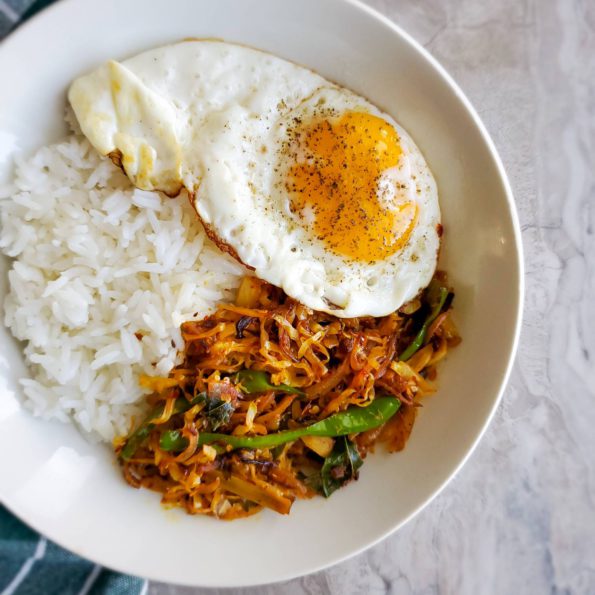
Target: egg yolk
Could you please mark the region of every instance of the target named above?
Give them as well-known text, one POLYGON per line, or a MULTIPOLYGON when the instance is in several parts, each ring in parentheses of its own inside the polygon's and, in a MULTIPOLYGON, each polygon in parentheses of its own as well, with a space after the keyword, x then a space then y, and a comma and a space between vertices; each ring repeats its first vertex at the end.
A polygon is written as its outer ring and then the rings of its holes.
POLYGON ((304 224, 311 225, 317 237, 333 252, 357 261, 370 262, 386 259, 405 245, 415 224, 417 209, 415 201, 403 200, 397 190, 388 191, 381 175, 391 168, 396 167, 402 152, 396 130, 383 119, 369 113, 350 111, 335 119, 316 120, 303 127, 297 135, 299 162, 294 163, 289 170, 286 185, 289 192, 291 210, 300 216, 304 224))

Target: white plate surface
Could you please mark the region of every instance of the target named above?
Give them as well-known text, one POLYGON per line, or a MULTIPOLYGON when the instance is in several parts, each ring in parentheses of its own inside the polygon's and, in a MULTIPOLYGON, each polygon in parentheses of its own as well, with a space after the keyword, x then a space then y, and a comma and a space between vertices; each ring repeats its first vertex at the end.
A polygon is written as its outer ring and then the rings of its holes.
MULTIPOLYGON (((441 368, 439 394, 426 402, 405 452, 391 456, 379 453, 367 459, 359 481, 325 499, 296 502, 289 518, 267 512, 249 519, 228 523, 162 510, 155 494, 131 489, 122 481, 109 449, 89 444, 72 427, 35 420, 21 408, 17 379, 27 374, 18 345, 4 328, 0 330, 0 450, 3 454, 0 500, 28 524, 66 548, 112 568, 166 582, 207 586, 241 586, 284 580, 328 566, 358 552, 387 536, 428 503, 464 463, 492 416, 508 376, 518 337, 523 293, 521 248, 518 222, 509 185, 491 140, 466 98, 440 66, 397 26, 355 1, 338 0, 63 0, 33 19, 0 45, 0 173, 5 176, 13 150, 29 151, 66 133, 62 120, 66 89, 71 79, 110 58, 122 58, 157 45, 192 37, 215 37, 248 44, 302 64, 368 97, 402 123, 423 150, 438 182, 446 234, 441 266, 447 269, 457 292, 455 312, 464 340, 441 368)), ((2 261, 0 296, 5 295, 7 262, 2 261)))

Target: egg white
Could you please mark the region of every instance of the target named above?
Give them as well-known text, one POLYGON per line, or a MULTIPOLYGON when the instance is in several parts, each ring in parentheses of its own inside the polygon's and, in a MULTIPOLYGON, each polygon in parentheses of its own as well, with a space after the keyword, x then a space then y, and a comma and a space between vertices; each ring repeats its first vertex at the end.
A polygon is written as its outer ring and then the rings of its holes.
POLYGON ((175 196, 184 187, 191 193, 198 216, 210 231, 259 277, 283 289, 287 294, 314 309, 329 312, 340 317, 381 316, 396 310, 427 285, 435 271, 440 240, 438 229, 440 214, 436 184, 425 159, 409 135, 392 118, 363 98, 328 81, 309 70, 266 53, 233 44, 211 41, 188 41, 148 51, 122 63, 111 61, 73 83, 68 96, 83 131, 97 150, 119 162, 135 185, 145 190, 161 190, 175 196), (417 221, 404 247, 382 261, 362 262, 337 254, 312 233, 307 212, 298 217, 289 210, 289 198, 282 182, 291 163, 283 149, 290 123, 296 119, 307 121, 322 104, 338 114, 348 111, 366 111, 383 118, 397 130, 402 151, 398 165, 381 175, 379 201, 414 200, 417 204, 417 221))

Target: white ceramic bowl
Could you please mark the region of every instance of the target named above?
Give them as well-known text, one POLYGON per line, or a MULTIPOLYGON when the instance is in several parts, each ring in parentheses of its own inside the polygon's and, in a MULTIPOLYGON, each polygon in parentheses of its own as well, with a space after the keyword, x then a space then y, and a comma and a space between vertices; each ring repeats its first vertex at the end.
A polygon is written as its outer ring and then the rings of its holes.
MULTIPOLYGON (((130 489, 122 480, 109 449, 87 443, 72 427, 39 421, 20 408, 17 379, 26 374, 19 347, 6 330, 0 330, 0 449, 4 471, 0 475, 0 497, 7 507, 34 528, 70 550, 115 569, 163 581, 202 586, 240 586, 284 580, 328 566, 366 548, 396 529, 432 499, 465 461, 493 415, 508 375, 518 336, 522 299, 522 263, 518 222, 509 185, 491 140, 465 96, 429 54, 394 24, 353 0, 312 0, 63 0, 28 23, 0 46, 0 164, 6 166, 11 137, 25 151, 58 138, 65 130, 62 120, 67 85, 75 77, 111 57, 122 58, 148 48, 187 37, 215 37, 255 46, 309 67, 371 99, 401 122, 421 147, 437 179, 446 233, 441 267, 447 269, 456 290, 456 315, 464 341, 441 367, 439 395, 427 401, 405 452, 390 456, 380 452, 367 459, 359 481, 325 499, 297 502, 288 518, 269 512, 230 524, 161 509, 155 494, 130 489)), ((7 291, 4 273, 1 294, 7 291)))

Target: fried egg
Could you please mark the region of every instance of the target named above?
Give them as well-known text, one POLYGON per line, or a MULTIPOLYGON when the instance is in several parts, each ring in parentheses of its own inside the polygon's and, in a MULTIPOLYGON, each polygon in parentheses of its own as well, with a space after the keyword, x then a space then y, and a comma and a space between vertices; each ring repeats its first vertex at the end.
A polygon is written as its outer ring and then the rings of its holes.
POLYGON ((393 312, 427 286, 435 271, 440 240, 440 212, 436 185, 425 159, 405 129, 369 101, 307 69, 264 52, 225 42, 196 40, 157 48, 122 62, 110 61, 72 84, 68 97, 84 134, 101 154, 111 156, 139 189, 160 190, 173 197, 185 189, 209 236, 258 275, 309 307, 342 317, 381 316, 393 312))

